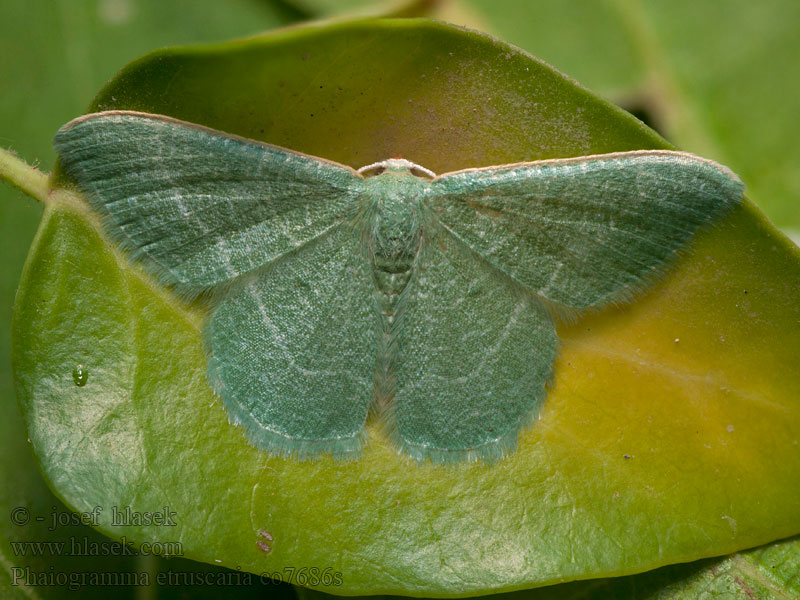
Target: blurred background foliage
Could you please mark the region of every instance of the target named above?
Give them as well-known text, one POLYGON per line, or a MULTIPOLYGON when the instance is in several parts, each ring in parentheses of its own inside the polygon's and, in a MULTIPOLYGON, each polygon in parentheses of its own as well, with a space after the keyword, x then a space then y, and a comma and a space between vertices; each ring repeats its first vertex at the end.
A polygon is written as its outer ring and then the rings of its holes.
MULTIPOLYGON (((85 111, 96 91, 123 65, 156 47, 224 41, 311 19, 357 15, 429 16, 487 31, 534 54, 639 117, 679 148, 711 158, 731 167, 745 182, 749 195, 776 225, 796 240, 800 227, 800 146, 796 143, 800 102, 800 4, 793 0, 731 0, 721 3, 669 0, 225 0, 0 0, 0 75, 4 90, 0 97, 0 144, 47 172, 55 160, 50 138, 60 125, 85 111)), ((9 363, 9 327, 16 285, 43 207, 10 186, 0 185, 0 252, 5 262, 0 274, 0 403, 3 411, 0 460, 0 507, 26 506, 43 514, 64 509, 38 474, 16 406, 9 363)), ((568 588, 571 597, 649 597, 681 597, 691 589, 712 591, 738 598, 755 597, 736 581, 767 559, 787 587, 775 592, 769 578, 762 581, 765 594, 793 594, 800 586, 794 552, 779 544, 756 552, 699 565, 661 569, 647 580, 635 577, 568 588)), ((0 522, 3 596, 30 597, 31 589, 8 588, 11 564, 32 564, 45 569, 52 562, 11 557, 8 542, 23 535, 4 518, 0 522)), ((109 560, 106 569, 150 570, 195 568, 172 561, 139 558, 109 560)), ((222 597, 222 590, 172 587, 157 596, 222 597)), ((47 524, 25 528, 24 539, 48 539, 47 524)), ((33 597, 60 597, 69 591, 59 588, 38 589, 33 597)), ((80 526, 58 534, 102 537, 80 526)), ((288 587, 270 587, 268 597, 292 593, 288 587)), ((231 595, 253 595, 255 588, 224 590, 231 595)), ((554 590, 535 597, 562 597, 554 590)), ((751 587, 762 578, 747 578, 751 587)))

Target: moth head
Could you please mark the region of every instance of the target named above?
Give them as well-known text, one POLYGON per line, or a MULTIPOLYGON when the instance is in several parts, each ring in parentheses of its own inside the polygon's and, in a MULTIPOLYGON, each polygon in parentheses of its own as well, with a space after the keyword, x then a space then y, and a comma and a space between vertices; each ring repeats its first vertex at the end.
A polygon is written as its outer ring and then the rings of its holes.
POLYGON ((358 169, 358 172, 365 177, 372 177, 384 174, 398 175, 405 174, 410 174, 423 179, 433 179, 437 175, 428 169, 405 159, 399 158, 392 158, 367 165, 358 169))

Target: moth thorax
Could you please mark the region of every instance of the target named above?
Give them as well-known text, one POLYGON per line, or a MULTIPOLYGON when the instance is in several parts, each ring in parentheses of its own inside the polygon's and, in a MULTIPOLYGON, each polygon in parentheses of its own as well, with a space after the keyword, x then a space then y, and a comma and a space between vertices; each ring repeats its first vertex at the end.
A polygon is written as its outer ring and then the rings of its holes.
POLYGON ((375 268, 392 273, 402 272, 410 269, 419 248, 420 234, 419 228, 413 227, 384 229, 377 231, 374 240, 374 254, 375 268))
POLYGON ((419 199, 400 193, 390 193, 379 200, 373 223, 372 247, 374 259, 374 265, 376 269, 392 273, 400 273, 410 269, 419 249, 421 230, 419 219, 419 199))

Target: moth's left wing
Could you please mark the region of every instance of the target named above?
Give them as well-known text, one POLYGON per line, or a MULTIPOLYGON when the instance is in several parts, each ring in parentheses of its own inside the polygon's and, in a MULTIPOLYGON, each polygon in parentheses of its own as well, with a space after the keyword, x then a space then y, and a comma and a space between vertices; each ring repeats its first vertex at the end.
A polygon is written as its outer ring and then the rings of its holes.
POLYGON ((743 184, 728 169, 710 161, 683 153, 664 151, 641 151, 459 171, 441 176, 433 181, 429 206, 441 225, 485 260, 543 298, 566 307, 578 310, 626 299, 663 268, 666 261, 692 237, 699 227, 713 222, 742 200, 743 184))
POLYGON ((101 214, 112 237, 169 284, 189 295, 232 279, 291 252, 330 230, 355 211, 362 178, 353 170, 342 165, 158 115, 121 111, 84 115, 61 128, 53 140, 63 169, 88 195, 92 207, 101 214))

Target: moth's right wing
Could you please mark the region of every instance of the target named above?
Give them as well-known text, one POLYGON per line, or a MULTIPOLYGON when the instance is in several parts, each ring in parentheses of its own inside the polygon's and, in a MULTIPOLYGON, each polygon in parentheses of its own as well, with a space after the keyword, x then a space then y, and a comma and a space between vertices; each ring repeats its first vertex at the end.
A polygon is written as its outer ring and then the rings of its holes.
POLYGON ((355 211, 362 179, 352 168, 162 116, 122 111, 86 115, 63 126, 53 140, 64 172, 87 193, 92 206, 103 216, 110 235, 166 282, 191 296, 259 267, 303 245, 335 227, 355 211))

